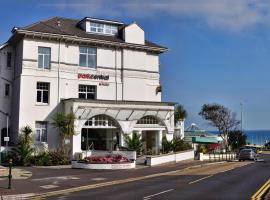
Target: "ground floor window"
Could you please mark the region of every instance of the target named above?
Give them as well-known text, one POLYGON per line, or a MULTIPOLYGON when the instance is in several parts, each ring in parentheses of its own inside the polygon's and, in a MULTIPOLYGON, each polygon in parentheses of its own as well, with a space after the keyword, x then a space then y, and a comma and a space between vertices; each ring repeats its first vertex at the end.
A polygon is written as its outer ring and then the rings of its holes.
POLYGON ((116 147, 116 145, 119 145, 119 133, 117 129, 99 129, 87 128, 83 128, 81 134, 81 149, 84 150, 93 150, 91 149, 98 150, 114 150, 116 147))
POLYGON ((47 142, 47 122, 36 122, 35 127, 35 141, 40 142, 47 142))

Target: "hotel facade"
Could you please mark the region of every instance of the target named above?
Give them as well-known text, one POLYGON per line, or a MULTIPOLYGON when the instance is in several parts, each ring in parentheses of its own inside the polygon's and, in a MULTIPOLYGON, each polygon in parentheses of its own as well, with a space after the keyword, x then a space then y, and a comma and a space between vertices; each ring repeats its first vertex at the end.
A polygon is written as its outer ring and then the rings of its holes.
POLYGON ((22 126, 28 125, 33 128, 35 144, 48 145, 48 149, 56 149, 59 144, 59 136, 58 131, 52 124, 52 118, 57 112, 74 113, 75 117, 75 134, 71 139, 72 155, 87 150, 91 143, 96 150, 113 150, 116 145, 125 146, 124 134, 131 137, 135 133, 140 134, 144 140, 144 151, 156 154, 160 152, 162 136, 166 136, 169 140, 173 138, 174 130, 174 103, 161 102, 161 92, 159 62, 159 55, 168 49, 146 40, 144 31, 137 23, 125 24, 121 22, 87 17, 81 20, 77 20, 58 17, 54 17, 22 28, 13 28, 12 35, 8 41, 0 47, 0 130, 2 130, 2 138, 6 135, 7 117, 4 113, 8 114, 10 145, 14 144, 22 126))

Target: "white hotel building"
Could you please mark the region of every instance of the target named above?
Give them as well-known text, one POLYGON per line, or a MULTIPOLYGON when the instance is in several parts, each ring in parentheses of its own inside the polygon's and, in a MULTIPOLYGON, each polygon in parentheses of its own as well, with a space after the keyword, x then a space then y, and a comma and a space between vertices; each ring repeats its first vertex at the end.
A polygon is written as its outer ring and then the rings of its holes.
MULTIPOLYGON (((125 24, 121 22, 87 17, 81 20, 54 17, 22 28, 13 28, 12 35, 6 44, 0 46, 0 110, 8 114, 10 119, 9 128, 10 144, 15 142, 22 126, 29 125, 35 130, 34 135, 36 143, 47 143, 50 150, 57 148, 59 143, 59 137, 57 129, 52 126, 52 116, 57 112, 74 113, 76 117, 75 126, 76 135, 74 135, 71 142, 73 154, 85 150, 92 142, 96 150, 112 150, 116 144, 125 145, 123 134, 131 135, 135 132, 141 134, 144 139, 144 150, 158 153, 160 149, 162 136, 166 135, 167 139, 172 139, 174 131, 174 103, 161 102, 161 93, 159 63, 159 54, 166 52, 167 48, 155 44, 146 40, 144 31, 137 23, 125 24)), ((5 137, 6 127, 6 116, 0 112, 0 129, 5 137)))

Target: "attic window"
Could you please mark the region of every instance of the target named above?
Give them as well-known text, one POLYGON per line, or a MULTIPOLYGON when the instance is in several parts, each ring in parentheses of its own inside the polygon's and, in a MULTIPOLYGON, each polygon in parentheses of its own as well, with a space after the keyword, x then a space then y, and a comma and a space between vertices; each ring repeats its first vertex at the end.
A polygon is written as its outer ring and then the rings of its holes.
POLYGON ((98 23, 94 22, 90 22, 90 32, 105 34, 113 35, 117 35, 118 30, 117 26, 113 25, 98 23))

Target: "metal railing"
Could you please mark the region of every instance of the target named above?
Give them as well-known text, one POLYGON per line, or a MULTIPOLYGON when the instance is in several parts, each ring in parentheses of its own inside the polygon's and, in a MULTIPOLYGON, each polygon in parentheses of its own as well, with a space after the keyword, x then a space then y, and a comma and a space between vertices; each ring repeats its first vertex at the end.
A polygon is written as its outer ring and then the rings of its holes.
POLYGON ((236 153, 210 153, 208 154, 209 158, 209 161, 215 161, 213 162, 220 161, 231 161, 236 160, 236 153))

